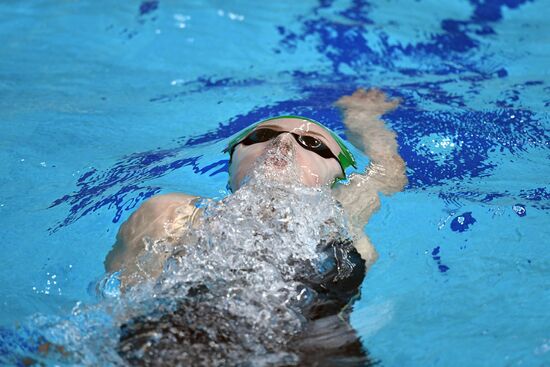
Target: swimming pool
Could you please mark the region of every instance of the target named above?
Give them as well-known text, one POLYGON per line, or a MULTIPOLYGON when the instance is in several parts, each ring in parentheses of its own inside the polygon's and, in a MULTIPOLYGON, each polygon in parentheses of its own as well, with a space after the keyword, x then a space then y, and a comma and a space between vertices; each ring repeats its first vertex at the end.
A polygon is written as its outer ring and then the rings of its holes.
MULTIPOLYGON (((178 191, 211 197, 224 197, 227 161, 220 149, 226 137, 261 118, 289 113, 310 116, 341 132, 341 116, 331 103, 359 87, 378 87, 403 101, 400 108, 383 117, 398 134, 400 152, 408 164, 409 185, 404 192, 386 199, 366 229, 381 256, 364 281, 361 300, 355 303, 351 319, 369 353, 385 366, 416 365, 450 366, 469 365, 550 365, 549 214, 549 180, 550 27, 545 17, 550 8, 546 1, 457 1, 444 4, 433 1, 325 1, 279 2, 258 7, 252 1, 192 1, 180 6, 163 0, 119 3, 30 1, 0 5, 2 44, 0 51, 1 179, 0 209, 3 231, 0 308, 0 323, 8 329, 37 313, 53 318, 66 316, 77 302, 95 303, 97 295, 88 287, 103 275, 103 262, 121 222, 146 198, 156 193, 178 191)), ((6 364, 14 350, 14 338, 3 337, 0 349, 6 364)))

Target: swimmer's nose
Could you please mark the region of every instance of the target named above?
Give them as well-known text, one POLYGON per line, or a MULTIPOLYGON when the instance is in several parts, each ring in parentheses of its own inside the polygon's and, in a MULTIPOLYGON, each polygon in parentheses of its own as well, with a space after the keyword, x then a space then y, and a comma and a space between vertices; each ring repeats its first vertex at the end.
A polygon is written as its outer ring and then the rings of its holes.
POLYGON ((283 133, 279 135, 274 139, 273 138, 272 146, 277 148, 277 151, 284 155, 291 158, 294 154, 294 143, 295 139, 293 137, 290 133, 283 133))

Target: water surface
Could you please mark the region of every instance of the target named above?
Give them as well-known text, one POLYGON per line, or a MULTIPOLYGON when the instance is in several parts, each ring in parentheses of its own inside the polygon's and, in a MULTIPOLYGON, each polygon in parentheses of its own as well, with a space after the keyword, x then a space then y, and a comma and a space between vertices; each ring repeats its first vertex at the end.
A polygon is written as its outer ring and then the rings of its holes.
MULTIPOLYGON (((408 164, 409 185, 403 193, 383 200, 382 208, 365 229, 381 255, 363 283, 361 300, 355 303, 351 320, 371 354, 385 365, 544 365, 549 363, 550 335, 548 275, 549 201, 549 88, 550 26, 545 17, 550 7, 545 0, 459 1, 443 4, 432 1, 357 1, 281 2, 259 6, 252 2, 190 2, 178 5, 162 1, 137 1, 108 5, 95 2, 22 1, 0 5, 0 112, 0 188, 0 214, 3 231, 0 308, 0 323, 8 328, 36 313, 64 318, 77 302, 94 303, 97 297, 87 287, 103 274, 102 261, 112 244, 118 227, 145 198, 157 193, 177 191, 217 198, 226 196, 227 158, 221 153, 222 139, 260 119, 281 114, 298 114, 312 117, 341 133, 342 121, 333 101, 359 87, 377 87, 402 100, 401 107, 383 117, 398 134, 400 152, 408 164)), ((3 338, 1 351, 9 354, 13 339, 3 338)))

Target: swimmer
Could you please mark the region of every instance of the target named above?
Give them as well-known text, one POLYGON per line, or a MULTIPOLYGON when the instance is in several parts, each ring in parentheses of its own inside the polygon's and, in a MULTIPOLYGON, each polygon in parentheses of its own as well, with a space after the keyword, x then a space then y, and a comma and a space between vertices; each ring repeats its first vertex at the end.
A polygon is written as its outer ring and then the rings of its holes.
POLYGON ((156 281, 155 296, 160 302, 166 297, 171 306, 162 312, 144 312, 122 321, 118 353, 130 365, 154 365, 161 361, 171 366, 185 362, 200 365, 230 365, 249 358, 249 365, 370 365, 370 361, 355 332, 349 325, 349 303, 358 293, 368 267, 376 260, 377 254, 363 230, 370 216, 380 207, 379 192, 389 195, 401 190, 406 183, 404 161, 398 156, 395 136, 378 117, 397 106, 397 101, 388 101, 384 94, 375 90, 358 90, 353 95, 342 97, 337 103, 344 113, 344 122, 349 140, 369 156, 370 162, 365 173, 346 176, 346 169, 356 164, 353 156, 341 139, 317 122, 303 117, 285 116, 262 121, 236 135, 229 143, 226 150, 230 157, 229 184, 233 193, 220 202, 202 209, 201 198, 179 193, 156 196, 145 202, 120 228, 116 243, 105 261, 107 272, 119 274, 122 289, 128 293, 147 281, 156 281), (248 232, 238 235, 240 220, 248 222, 248 232), (317 253, 322 254, 320 263, 315 261, 317 253), (289 218, 298 225, 285 222, 289 218))
MULTIPOLYGON (((298 168, 300 182, 311 187, 331 185, 334 198, 342 205, 349 219, 349 225, 354 237, 354 246, 365 261, 367 268, 377 260, 377 253, 363 230, 373 212, 380 208, 379 192, 388 195, 401 191, 407 182, 404 160, 398 154, 395 133, 387 129, 379 116, 396 108, 398 100, 390 100, 380 91, 373 89, 367 91, 360 89, 351 95, 340 98, 336 103, 343 111, 346 136, 351 143, 362 150, 371 159, 365 173, 351 173, 346 184, 338 184, 339 180, 345 177, 345 168, 355 164, 352 155, 336 135, 321 125, 311 120, 299 117, 282 117, 266 120, 239 134, 229 145, 227 151, 230 155, 229 182, 232 192, 237 191, 246 181, 257 159, 275 140, 280 152, 295 154, 292 158, 298 168)), ((187 228, 192 225, 201 212, 195 205, 201 198, 181 193, 172 193, 156 196, 148 200, 120 227, 115 244, 105 259, 105 267, 108 273, 119 272, 122 289, 144 281, 157 278, 162 272, 164 262, 170 255, 173 249, 170 245, 180 241, 187 228), (146 257, 148 261, 137 261, 146 257), (154 246, 161 243, 161 248, 154 246)), ((275 172, 287 163, 284 159, 278 158, 268 163, 274 174, 274 179, 285 180, 275 172)))

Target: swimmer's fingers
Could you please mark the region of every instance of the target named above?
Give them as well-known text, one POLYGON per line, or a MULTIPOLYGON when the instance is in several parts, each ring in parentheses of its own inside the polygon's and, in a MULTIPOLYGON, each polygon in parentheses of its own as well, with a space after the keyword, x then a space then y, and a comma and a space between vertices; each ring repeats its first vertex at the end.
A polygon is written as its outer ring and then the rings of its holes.
POLYGON ((389 99, 385 93, 377 89, 371 89, 367 90, 360 88, 351 95, 341 97, 336 103, 337 106, 341 108, 346 116, 357 113, 366 113, 373 117, 379 116, 396 108, 401 100, 397 99, 389 99))

